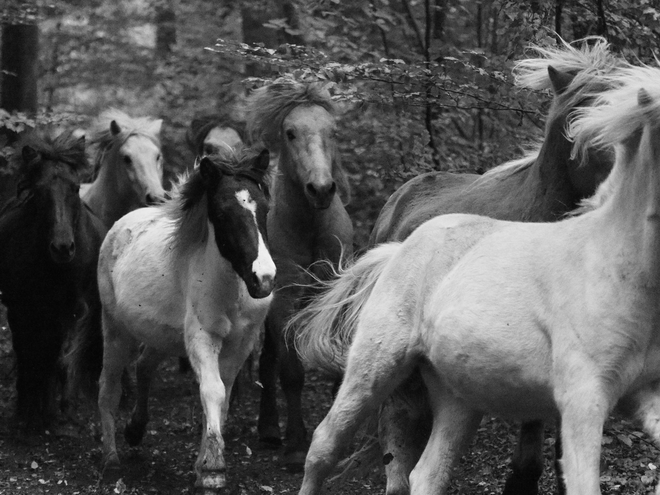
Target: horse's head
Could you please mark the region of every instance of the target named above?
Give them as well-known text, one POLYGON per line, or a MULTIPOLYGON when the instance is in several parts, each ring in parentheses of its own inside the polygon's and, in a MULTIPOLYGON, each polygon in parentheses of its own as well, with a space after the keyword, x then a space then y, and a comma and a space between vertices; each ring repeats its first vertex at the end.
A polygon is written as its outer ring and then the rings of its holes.
POLYGON ((572 151, 572 142, 566 137, 566 131, 576 110, 593 105, 599 93, 610 89, 610 85, 607 80, 594 75, 590 76, 582 73, 560 72, 552 66, 548 66, 548 77, 551 83, 554 98, 548 114, 546 125, 546 139, 554 139, 557 144, 556 149, 561 147, 560 153, 565 155, 566 168, 570 182, 578 197, 583 198, 591 196, 595 191, 598 185, 607 177, 614 163, 614 150, 610 147, 586 147, 580 156, 573 156, 572 151))
POLYGON ((336 125, 334 116, 324 107, 317 105, 304 105, 293 108, 282 122, 282 142, 280 162, 280 167, 292 166, 293 170, 287 171, 300 183, 309 202, 314 208, 324 209, 329 207, 337 191, 337 185, 333 176, 336 125))
POLYGON ((599 94, 612 88, 614 82, 611 76, 623 66, 623 61, 610 52, 608 41, 598 36, 570 43, 562 41, 558 46, 534 46, 530 48, 540 56, 522 60, 516 66, 516 82, 522 86, 538 90, 552 90, 553 98, 546 120, 545 142, 553 151, 554 160, 562 163, 562 169, 567 173, 577 200, 592 195, 598 185, 609 173, 615 161, 612 148, 594 147, 583 148, 580 156, 572 156, 573 143, 567 136, 567 128, 574 114, 580 109, 592 106, 599 94))
POLYGON ((71 262, 76 254, 76 234, 82 206, 79 194, 80 181, 79 172, 86 164, 85 162, 84 137, 74 141, 74 145, 60 153, 53 147, 39 146, 39 142, 34 139, 21 147, 20 157, 22 164, 17 189, 17 196, 30 211, 37 229, 46 236, 48 254, 55 263, 62 264, 71 262))
POLYGON ((218 126, 212 128, 203 140, 202 149, 202 155, 207 155, 222 154, 240 150, 243 145, 243 141, 237 130, 231 127, 224 127, 218 126))
POLYGON ((308 84, 282 79, 255 90, 248 99, 246 108, 247 134, 252 142, 263 142, 268 149, 278 155, 278 169, 285 178, 298 186, 312 207, 318 209, 325 209, 329 207, 338 191, 346 196, 347 201, 350 194, 347 179, 340 165, 336 148, 336 129, 335 108, 328 91, 317 84, 308 84))
POLYGON ((234 270, 244 281, 252 298, 262 298, 268 296, 274 288, 275 274, 275 266, 266 244, 266 220, 268 209, 268 194, 264 179, 269 162, 268 150, 256 155, 247 155, 235 169, 223 166, 224 155, 217 157, 204 157, 199 164, 199 173, 205 184, 208 201, 208 218, 213 227, 216 243, 222 256, 230 262, 234 270))
POLYGON ((135 202, 134 208, 162 202, 165 197, 165 192, 162 185, 163 173, 162 157, 159 142, 151 136, 158 136, 163 120, 157 120, 152 122, 148 131, 144 133, 122 129, 115 119, 110 122, 110 130, 113 136, 123 141, 117 152, 116 175, 120 191, 133 192, 125 197, 135 202))

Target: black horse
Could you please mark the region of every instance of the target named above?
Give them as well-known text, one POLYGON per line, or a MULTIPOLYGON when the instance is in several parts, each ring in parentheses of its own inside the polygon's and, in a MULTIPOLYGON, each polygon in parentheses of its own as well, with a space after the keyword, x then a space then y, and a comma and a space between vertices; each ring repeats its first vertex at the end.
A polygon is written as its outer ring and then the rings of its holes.
POLYGON ((100 304, 96 279, 96 268, 99 250, 106 231, 100 220, 92 214, 79 197, 80 176, 87 168, 84 138, 74 139, 69 132, 52 139, 42 132, 36 132, 20 140, 10 161, 15 171, 16 195, 7 202, 0 213, 0 289, 5 306, 17 363, 17 417, 32 427, 46 427, 57 413, 56 402, 57 386, 64 374, 61 359, 66 342, 74 336, 78 324, 100 324, 100 304))

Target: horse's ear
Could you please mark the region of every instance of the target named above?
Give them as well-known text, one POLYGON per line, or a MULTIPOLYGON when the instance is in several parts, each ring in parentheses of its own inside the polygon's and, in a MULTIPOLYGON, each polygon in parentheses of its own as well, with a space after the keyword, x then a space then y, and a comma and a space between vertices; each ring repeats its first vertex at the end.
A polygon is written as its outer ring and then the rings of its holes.
POLYGON ((219 171, 211 159, 205 156, 201 160, 199 164, 199 170, 200 174, 203 179, 207 184, 217 179, 219 175, 219 171))
POLYGON ((547 71, 548 69, 548 75, 555 95, 560 95, 565 91, 572 81, 574 77, 570 74, 558 70, 551 65, 549 65, 547 71))
POLYGON ((265 149, 260 152, 254 163, 254 168, 258 171, 263 174, 265 173, 269 165, 270 161, 270 154, 268 149, 265 149))
POLYGON ((160 133, 163 121, 162 119, 157 119, 150 123, 149 127, 149 131, 154 135, 159 135, 160 133))
POLYGON ((115 120, 112 120, 110 124, 110 130, 113 135, 114 136, 115 136, 121 133, 121 129, 120 127, 115 120))
POLYGON ((39 159, 39 153, 35 149, 28 145, 24 145, 22 149, 22 157, 25 164, 29 164, 39 159))
POLYGON ((640 88, 638 92, 638 103, 641 107, 645 107, 648 106, 653 103, 653 99, 649 93, 644 88, 640 88))

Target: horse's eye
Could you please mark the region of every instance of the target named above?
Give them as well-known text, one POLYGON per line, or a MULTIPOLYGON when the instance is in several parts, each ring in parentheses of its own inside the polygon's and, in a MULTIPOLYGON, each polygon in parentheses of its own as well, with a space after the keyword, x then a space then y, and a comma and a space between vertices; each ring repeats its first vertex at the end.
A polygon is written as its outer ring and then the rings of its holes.
POLYGON ((161 160, 161 154, 158 154, 156 160, 158 162, 162 161, 161 160))
POLYGON ((127 165, 132 165, 132 160, 130 156, 126 155, 123 158, 124 163, 127 165))
POLYGON ((215 150, 215 148, 213 145, 209 144, 205 144, 203 149, 203 153, 206 155, 210 155, 214 154, 215 150))
POLYGON ((286 133, 287 138, 290 140, 294 140, 295 138, 295 134, 293 130, 287 130, 286 133))

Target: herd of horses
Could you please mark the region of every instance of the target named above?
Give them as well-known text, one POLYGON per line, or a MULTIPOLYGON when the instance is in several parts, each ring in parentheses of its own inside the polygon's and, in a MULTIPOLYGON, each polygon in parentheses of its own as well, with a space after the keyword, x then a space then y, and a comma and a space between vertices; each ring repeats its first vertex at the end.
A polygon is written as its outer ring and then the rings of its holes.
POLYGON ((136 360, 136 403, 123 435, 129 445, 139 445, 148 423, 148 392, 159 363, 168 356, 187 357, 197 379, 204 414, 195 485, 202 492, 217 493, 227 484, 222 431, 235 378, 266 329, 258 370, 262 389, 258 428, 260 441, 282 445, 276 401, 278 376, 288 406, 283 461, 290 470, 305 469, 301 495, 316 494, 367 416, 379 414, 378 435, 386 463, 387 495, 446 493, 451 471, 486 413, 517 419, 522 425, 504 495, 535 495, 543 464, 544 423, 557 424, 558 493, 599 495, 599 456, 604 422, 613 411, 638 418, 655 441, 660 441, 660 335, 656 330, 660 311, 660 68, 630 65, 611 52, 606 40, 594 38, 555 47, 534 47, 534 56, 519 62, 514 71, 518 85, 553 92, 543 139, 524 157, 495 167, 483 175, 430 172, 408 181, 389 198, 373 229, 369 250, 353 261, 353 229, 345 207, 351 190, 336 147, 337 109, 321 86, 279 79, 252 92, 245 106, 245 123, 219 115, 192 122, 186 141, 198 157, 193 167, 166 193, 159 136, 162 120, 132 118, 116 109, 102 113, 86 138, 35 131, 16 144, 10 163, 13 194, 0 209, 0 285, 17 362, 17 416, 31 425, 47 426, 79 388, 97 394, 103 437, 103 473, 122 469, 115 441, 115 425, 126 368, 136 360), (305 366, 321 370, 342 381, 332 407, 309 441, 301 408, 305 366), (80 184, 89 170, 88 155, 93 163, 92 182, 80 184))

